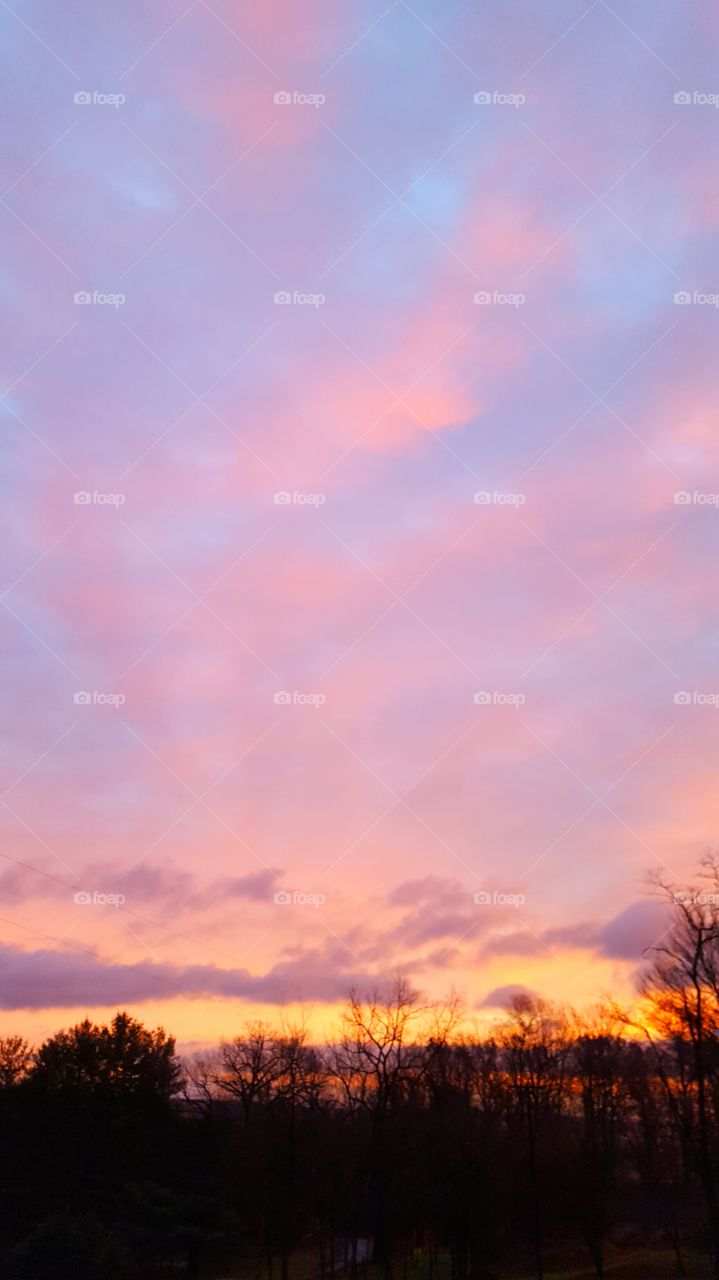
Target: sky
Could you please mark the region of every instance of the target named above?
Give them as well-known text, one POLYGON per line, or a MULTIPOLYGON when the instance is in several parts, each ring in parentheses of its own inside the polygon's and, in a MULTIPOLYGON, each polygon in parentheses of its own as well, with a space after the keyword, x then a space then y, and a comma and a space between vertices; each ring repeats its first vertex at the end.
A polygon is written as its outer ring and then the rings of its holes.
POLYGON ((719 677, 717 658, 719 223, 717 9, 707 0, 510 0, 506 3, 186 0, 0 0, 3 252, 0 371, 3 447, 0 575, 3 687, 0 780, 0 1035, 18 1030, 36 1042, 87 1015, 101 1020, 120 1007, 173 1030, 186 1048, 238 1034, 245 1020, 304 1017, 322 1035, 350 987, 366 992, 400 969, 431 997, 462 991, 469 1016, 490 1025, 518 988, 583 1007, 607 994, 630 1000, 641 955, 667 927, 662 907, 646 895, 647 872, 682 881, 716 840, 719 677))

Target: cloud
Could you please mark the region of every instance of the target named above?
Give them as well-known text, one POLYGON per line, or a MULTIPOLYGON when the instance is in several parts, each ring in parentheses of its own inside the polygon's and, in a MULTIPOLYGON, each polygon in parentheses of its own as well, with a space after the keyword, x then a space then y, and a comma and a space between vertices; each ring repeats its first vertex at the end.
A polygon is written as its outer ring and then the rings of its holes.
POLYGON ((269 903, 278 887, 281 870, 269 868, 268 869, 238 877, 223 877, 211 883, 205 892, 199 895, 198 906, 210 906, 223 901, 241 899, 261 903, 269 903))
POLYGON ((130 908, 140 904, 151 904, 157 909, 169 908, 176 912, 207 910, 215 906, 242 900, 259 903, 271 903, 275 892, 279 888, 280 868, 269 868, 239 876, 221 876, 204 882, 195 874, 171 865, 150 865, 143 863, 129 869, 98 861, 89 863, 77 872, 77 884, 72 886, 68 874, 67 883, 62 882, 62 868, 56 865, 52 867, 45 861, 42 865, 10 866, 0 874, 0 902, 10 904, 32 899, 66 900, 69 892, 81 887, 108 892, 122 892, 130 908))
POLYGON ((387 895, 386 903, 389 908, 410 907, 395 925, 386 929, 387 940, 393 945, 412 950, 439 939, 460 939, 481 923, 481 917, 471 909, 471 895, 456 879, 431 876, 402 882, 387 895))
POLYGON ((456 908, 466 904, 468 897, 467 891, 457 880, 434 875, 403 881, 390 891, 387 897, 388 906, 409 906, 428 905, 456 908))
POLYGON ((537 993, 522 984, 510 983, 495 988, 476 1004, 476 1009, 494 1008, 509 1009, 517 996, 535 997, 537 993))
POLYGON ((178 965, 148 960, 136 965, 107 960, 94 953, 74 954, 70 942, 66 951, 24 951, 13 945, 0 946, 0 1008, 9 1009, 92 1008, 98 1006, 125 1005, 168 999, 219 998, 255 1003, 284 1003, 298 1001, 335 1002, 344 998, 351 987, 367 990, 377 983, 376 976, 364 971, 347 969, 339 948, 335 951, 329 964, 327 954, 314 951, 291 961, 278 963, 263 975, 254 975, 244 968, 221 969, 213 965, 178 965))
POLYGON ((636 961, 657 942, 670 925, 670 914, 665 904, 643 898, 632 903, 605 923, 590 921, 567 926, 556 926, 544 929, 536 937, 524 930, 516 930, 490 938, 483 947, 482 954, 486 956, 540 956, 552 951, 582 950, 596 953, 609 959, 636 961))
POLYGON ((671 914, 666 904, 650 900, 638 900, 632 903, 605 925, 601 930, 598 941, 598 948, 601 954, 610 958, 626 960, 639 960, 645 952, 651 949, 666 932, 671 922, 671 914))

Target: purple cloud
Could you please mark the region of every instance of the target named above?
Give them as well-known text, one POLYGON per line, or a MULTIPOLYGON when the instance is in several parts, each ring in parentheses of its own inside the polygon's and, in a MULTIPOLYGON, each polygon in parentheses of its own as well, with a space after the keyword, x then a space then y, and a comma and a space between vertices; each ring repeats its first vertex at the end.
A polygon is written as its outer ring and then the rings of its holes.
POLYGON ((506 1010, 510 1008, 515 998, 519 996, 533 997, 537 993, 522 984, 512 983, 497 987, 476 1003, 476 1009, 497 1008, 506 1010))

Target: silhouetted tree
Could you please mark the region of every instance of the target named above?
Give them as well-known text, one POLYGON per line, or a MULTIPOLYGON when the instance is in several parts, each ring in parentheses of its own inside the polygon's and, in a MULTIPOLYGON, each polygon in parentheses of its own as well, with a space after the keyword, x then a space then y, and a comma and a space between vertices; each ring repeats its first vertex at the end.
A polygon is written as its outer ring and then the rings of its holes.
POLYGON ((33 1062, 33 1051, 28 1041, 17 1035, 0 1037, 0 1089, 6 1089, 16 1084, 26 1076, 33 1062))
POLYGON ((679 886, 657 874, 652 881, 671 910, 669 927, 651 950, 654 959, 641 984, 649 1019, 643 1030, 652 1045, 669 1104, 695 1157, 704 1200, 706 1223, 715 1277, 719 1276, 719 1203, 717 1193, 717 1162, 719 1082, 719 860, 709 855, 702 860, 695 885, 679 886))
POLYGON ((181 1088, 181 1067, 175 1053, 175 1041, 160 1028, 152 1031, 126 1013, 117 1013, 109 1026, 98 1026, 86 1020, 67 1031, 61 1031, 44 1043, 36 1053, 33 1080, 47 1090, 73 1090, 106 1091, 120 1097, 134 1095, 168 1100, 181 1088))
POLYGON ((182 1079, 173 1038, 121 1012, 102 1027, 88 1020, 50 1037, 34 1054, 22 1037, 6 1034, 0 1041, 0 1276, 9 1280, 154 1280, 182 1269, 188 1277, 238 1273, 260 1280, 288 1280, 299 1273, 313 1280, 359 1279, 372 1263, 404 1280, 492 1280, 511 1275, 546 1276, 555 1258, 564 1271, 590 1262, 598 1279, 610 1274, 619 1237, 632 1238, 638 1254, 631 1275, 666 1274, 666 1245, 672 1250, 676 1276, 695 1275, 692 1254, 705 1247, 717 1276, 719 1141, 719 864, 707 859, 696 886, 680 890, 658 881, 670 909, 665 933, 647 959, 637 1008, 630 1012, 607 1007, 582 1018, 535 998, 519 998, 487 1037, 460 1032, 458 1002, 429 1005, 404 977, 366 998, 351 992, 336 1039, 320 1050, 310 1043, 304 1027, 252 1025, 186 1066, 182 1079))

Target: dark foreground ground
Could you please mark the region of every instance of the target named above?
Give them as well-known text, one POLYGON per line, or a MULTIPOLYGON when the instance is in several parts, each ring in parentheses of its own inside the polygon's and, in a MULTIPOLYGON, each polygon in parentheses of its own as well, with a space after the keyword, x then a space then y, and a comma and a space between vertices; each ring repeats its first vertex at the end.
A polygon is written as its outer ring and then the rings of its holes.
MULTIPOLYGON (((711 1273, 707 1258, 696 1254, 682 1253, 681 1262, 671 1250, 652 1250, 633 1247, 620 1248, 607 1246, 604 1275, 612 1280, 709 1280, 711 1273)), ((391 1280, 450 1280, 450 1261, 448 1255, 439 1255, 430 1269, 427 1257, 420 1255, 392 1265, 391 1280)), ((583 1264, 575 1258, 553 1258, 548 1260, 543 1280, 597 1280, 597 1272, 589 1262, 583 1264)), ((219 1263, 203 1271, 203 1280, 271 1280, 266 1269, 258 1276, 257 1270, 242 1264, 219 1263)), ((314 1252, 299 1252, 291 1259, 289 1280, 320 1280, 314 1252)), ((525 1270, 501 1266, 487 1273, 491 1280, 536 1280, 536 1274, 525 1270)), ((385 1271, 370 1264, 365 1264, 357 1269, 357 1280, 387 1280, 385 1271)), ((350 1273, 338 1269, 337 1276, 347 1280, 350 1273)), ((280 1280, 277 1272, 271 1279, 280 1280)))

